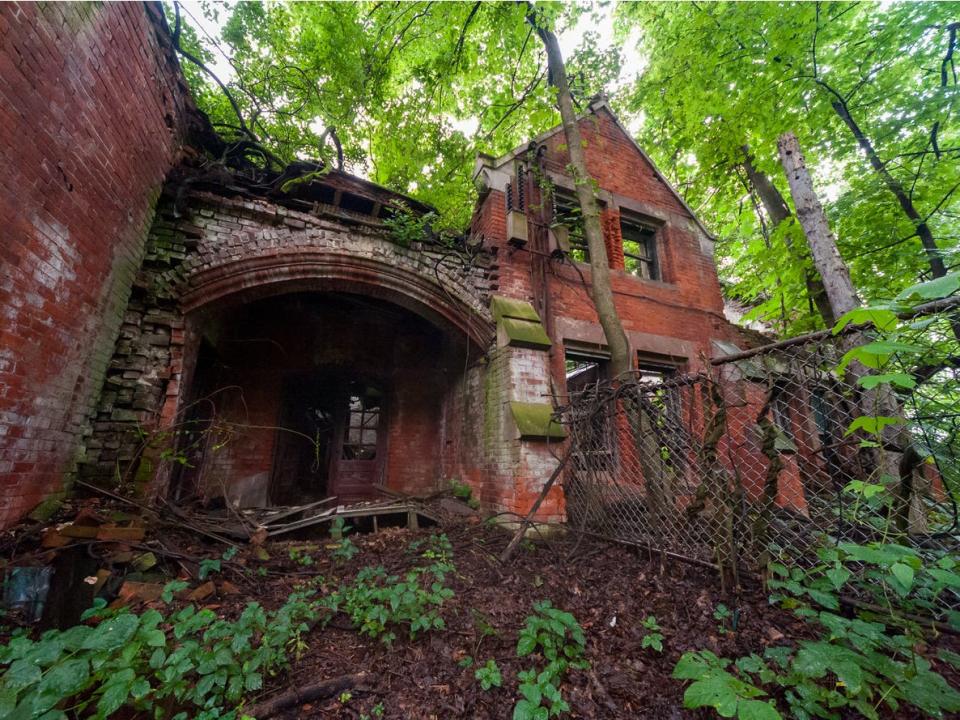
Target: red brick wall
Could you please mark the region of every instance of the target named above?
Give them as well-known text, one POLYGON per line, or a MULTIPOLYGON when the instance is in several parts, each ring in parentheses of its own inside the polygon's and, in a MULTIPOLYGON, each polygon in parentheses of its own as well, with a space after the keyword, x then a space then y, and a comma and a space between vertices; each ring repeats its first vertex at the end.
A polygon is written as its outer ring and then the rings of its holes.
POLYGON ((139 266, 158 188, 179 152, 188 103, 178 66, 158 29, 158 6, 135 3, 9 3, 0 5, 0 154, 3 164, 0 187, 0 383, 0 528, 10 524, 63 485, 77 455, 86 418, 103 378, 135 272, 139 266))
MULTIPOLYGON (((693 218, 606 110, 602 109, 580 122, 588 169, 598 183, 601 199, 607 203, 601 213, 615 299, 626 331, 640 335, 659 336, 683 342, 688 366, 695 366, 701 353, 711 356, 710 338, 739 341, 738 331, 723 317, 723 300, 712 255, 703 244, 693 218), (625 271, 621 232, 619 202, 631 202, 630 211, 649 215, 661 223, 657 240, 662 281, 646 281, 625 271)), ((531 253, 505 246, 504 194, 491 190, 475 216, 474 230, 481 229, 488 244, 499 247, 500 294, 536 301, 531 278, 531 253)), ((590 283, 589 264, 573 266, 552 261, 549 280, 551 316, 548 327, 558 327, 558 318, 598 329, 596 313, 582 282, 590 283)), ((544 167, 555 176, 565 176, 568 159, 564 135, 558 132, 545 140, 544 167)), ((666 352, 654 342, 635 341, 633 350, 650 353, 666 352)), ((562 375, 562 362, 559 356, 554 359, 555 375, 562 375)), ((594 342, 603 343, 602 335, 594 334, 594 342)))

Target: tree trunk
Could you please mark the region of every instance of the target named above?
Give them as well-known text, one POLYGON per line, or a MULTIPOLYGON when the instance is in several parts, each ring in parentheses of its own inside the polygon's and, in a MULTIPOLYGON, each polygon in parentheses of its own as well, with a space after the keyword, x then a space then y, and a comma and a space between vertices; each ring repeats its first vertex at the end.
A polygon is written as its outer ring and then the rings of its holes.
POLYGON ((822 278, 833 316, 838 317, 858 307, 860 302, 849 275, 849 271, 840 254, 823 209, 815 191, 796 137, 792 132, 786 132, 779 138, 778 145, 781 163, 786 173, 798 218, 807 238, 815 266, 822 278))
MULTIPOLYGON (((858 307, 860 302, 849 276, 849 271, 840 254, 821 204, 813 189, 813 185, 796 137, 792 132, 782 134, 778 143, 781 162, 786 173, 797 214, 808 240, 815 264, 823 279, 833 312, 838 317, 858 307)), ((909 465, 909 471, 902 471, 901 454, 913 452, 912 439, 906 425, 902 423, 885 427, 881 434, 883 441, 875 467, 882 477, 900 480, 896 492, 901 499, 893 519, 896 527, 905 527, 909 524, 913 532, 925 532, 927 519, 922 511, 921 500, 914 491, 912 480, 916 464, 909 465)), ((860 400, 860 411, 867 416, 903 417, 902 407, 890 387, 882 384, 871 390, 863 391, 860 400)), ((869 374, 869 370, 858 362, 853 362, 847 368, 855 383, 861 377, 869 374)), ((862 344, 865 339, 861 332, 845 337, 844 349, 862 344)))
MULTIPOLYGON (((767 175, 754 167, 748 145, 742 147, 744 154, 743 166, 750 184, 756 192, 770 220, 773 229, 789 218, 791 213, 785 199, 767 175)), ((827 328, 832 327, 836 322, 822 279, 817 272, 807 270, 805 274, 805 282, 809 298, 816 307, 827 328)), ((787 247, 792 248, 792 241, 787 239, 787 247)))
POLYGON ((565 71, 565 67, 558 41, 553 32, 543 26, 531 5, 527 14, 527 20, 534 28, 546 49, 550 82, 557 90, 559 108, 578 200, 581 208, 590 257, 591 273, 591 297, 611 355, 611 370, 614 378, 633 369, 626 335, 616 308, 610 281, 609 263, 603 237, 593 180, 587 171, 581 136, 565 71))

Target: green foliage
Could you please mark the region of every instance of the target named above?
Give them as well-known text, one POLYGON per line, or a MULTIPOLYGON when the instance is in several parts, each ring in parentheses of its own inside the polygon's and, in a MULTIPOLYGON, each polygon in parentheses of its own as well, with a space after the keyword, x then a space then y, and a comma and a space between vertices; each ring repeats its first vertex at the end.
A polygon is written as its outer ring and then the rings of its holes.
POLYGON ((713 615, 714 619, 718 621, 717 629, 720 634, 724 634, 728 632, 728 624, 731 619, 733 614, 729 608, 724 603, 720 603, 715 607, 713 615))
POLYGON ((164 587, 161 594, 161 600, 166 603, 172 602, 174 595, 190 586, 187 582, 180 580, 175 580, 167 583, 164 587))
POLYGON ((772 702, 756 699, 767 695, 764 691, 728 671, 731 661, 706 650, 684 653, 673 670, 673 678, 693 681, 684 693, 684 707, 692 709, 707 707, 713 708, 720 717, 736 717, 742 720, 780 720, 781 716, 772 702))
POLYGON ((352 526, 346 524, 344 518, 338 516, 331 522, 330 533, 331 539, 339 541, 352 529, 352 526))
POLYGON ((335 546, 331 553, 331 557, 338 562, 346 562, 352 559, 360 551, 352 541, 345 535, 353 528, 349 525, 347 525, 342 517, 338 517, 331 523, 330 532, 331 538, 335 540, 335 546))
POLYGON ((436 222, 436 214, 432 212, 420 214, 412 212, 407 205, 398 202, 393 205, 393 214, 383 219, 383 224, 387 229, 390 240, 401 247, 408 248, 414 243, 429 241, 431 225, 436 222))
POLYGON ((767 320, 784 334, 796 334, 822 325, 807 291, 806 275, 813 268, 802 231, 793 216, 776 226, 756 192, 750 194, 743 147, 748 147, 753 167, 773 184, 790 204, 788 188, 777 158, 777 136, 788 130, 797 134, 855 284, 868 302, 891 297, 930 269, 912 223, 833 107, 838 94, 896 182, 910 194, 920 216, 926 218, 949 267, 954 261, 958 238, 950 194, 960 177, 956 155, 932 153, 931 134, 936 134, 940 147, 956 147, 958 134, 953 97, 957 81, 948 70, 944 88, 939 70, 947 49, 947 20, 956 13, 947 3, 714 3, 619 3, 616 10, 622 42, 639 42, 647 63, 641 76, 617 98, 628 112, 644 113, 640 141, 718 236, 718 264, 728 292, 755 309, 750 316, 767 320))
POLYGON ((389 646, 396 638, 396 629, 404 628, 412 641, 420 633, 446 627, 440 612, 443 603, 454 595, 453 590, 445 585, 446 575, 454 570, 450 557, 452 551, 446 535, 435 535, 426 540, 410 544, 413 552, 424 548, 420 557, 431 562, 410 569, 402 575, 389 575, 383 567, 368 567, 361 570, 352 583, 341 585, 338 590, 324 598, 325 605, 334 612, 344 612, 361 633, 380 640, 389 646))
MULTIPOLYGON (((253 133, 283 161, 319 155, 330 167, 336 160, 326 129, 333 127, 341 141, 347 166, 392 189, 406 193, 439 208, 438 227, 460 230, 468 223, 476 193, 470 174, 478 150, 500 155, 559 122, 543 66, 542 47, 526 21, 526 6, 512 3, 418 3, 240 3, 227 9, 207 5, 206 14, 228 13, 220 38, 199 36, 190 17, 184 17, 183 45, 209 63, 215 52, 214 41, 231 59, 232 77, 224 77, 253 133)), ((596 33, 588 33, 566 62, 575 92, 585 100, 613 81, 622 65, 617 48, 598 48, 596 33)), ((183 62, 187 78, 199 104, 224 135, 235 136, 238 119, 221 91, 191 63, 183 62)), ((545 23, 561 30, 585 11, 576 5, 539 4, 537 8, 545 23)))
POLYGON ((587 669, 590 665, 584 657, 586 640, 583 631, 573 615, 553 607, 548 599, 534 604, 535 614, 528 616, 518 637, 517 656, 521 658, 538 653, 547 664, 540 670, 533 668, 518 673, 520 698, 514 707, 513 720, 543 720, 561 715, 569 710, 569 706, 562 698, 559 688, 561 682, 569 669, 587 669))
POLYGON ((932 613, 943 606, 944 594, 960 592, 960 575, 955 558, 926 559, 920 550, 890 543, 848 544, 821 547, 816 565, 806 570, 777 563, 771 564, 771 600, 791 609, 819 632, 817 639, 799 641, 795 647, 769 647, 762 658, 754 653, 733 663, 705 651, 685 653, 675 669, 673 677, 694 681, 684 694, 686 707, 713 707, 722 717, 780 717, 771 702, 756 700, 766 693, 761 687, 779 687, 793 718, 839 718, 852 712, 876 720, 882 704, 894 711, 907 704, 933 718, 960 711, 960 694, 932 669, 930 661, 921 654, 924 628, 914 619, 917 613, 932 613), (855 588, 859 594, 888 610, 884 615, 858 609, 853 619, 840 614, 839 592, 855 588))
POLYGON ((452 492, 455 497, 464 501, 470 507, 477 510, 480 506, 479 501, 473 497, 473 491, 470 485, 461 482, 453 478, 450 482, 452 492))
POLYGON ((314 560, 311 553, 314 547, 303 547, 293 546, 288 549, 288 556, 291 562, 304 567, 308 567, 314 564, 314 560))
POLYGON ((350 538, 344 537, 337 543, 330 556, 339 562, 345 562, 350 560, 360 551, 350 538))
POLYGON ((663 636, 659 625, 655 617, 651 615, 646 617, 643 622, 643 627, 645 631, 641 644, 641 648, 651 648, 659 653, 663 651, 663 636))
POLYGON ((285 605, 275 611, 266 611, 257 603, 249 603, 235 622, 219 618, 213 611, 188 606, 166 617, 154 609, 138 615, 125 610, 105 611, 102 600, 85 616, 96 623, 76 626, 64 631, 49 630, 35 641, 21 635, 0 649, 0 665, 8 667, 0 679, 0 715, 6 718, 67 717, 55 708, 66 702, 74 713, 96 718, 109 718, 123 706, 159 719, 169 717, 229 720, 238 717, 236 709, 245 694, 261 689, 264 676, 290 666, 291 652, 318 612, 312 591, 292 594, 285 605))
POLYGON ((212 574, 215 574, 221 572, 221 560, 217 559, 211 559, 207 558, 200 561, 199 566, 199 579, 204 580, 212 574))
POLYGON ((489 659, 484 666, 478 668, 475 672, 475 677, 480 683, 482 689, 486 691, 494 687, 498 688, 502 686, 502 677, 500 669, 495 660, 489 659))

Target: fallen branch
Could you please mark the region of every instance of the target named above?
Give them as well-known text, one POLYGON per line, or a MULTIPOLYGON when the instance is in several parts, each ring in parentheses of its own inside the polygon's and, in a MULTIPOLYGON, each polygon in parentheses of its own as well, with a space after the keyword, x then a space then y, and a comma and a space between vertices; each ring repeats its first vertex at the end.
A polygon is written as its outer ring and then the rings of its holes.
POLYGON ((502 563, 507 563, 513 555, 523 538, 527 528, 532 524, 531 519, 536 513, 546 496, 561 473, 572 453, 568 451, 563 457, 545 484, 539 495, 518 528, 510 542, 501 554, 499 558, 502 563))
POLYGON ((329 679, 300 688, 295 688, 265 701, 244 709, 243 715, 251 716, 260 720, 265 720, 272 717, 282 711, 302 704, 329 697, 339 693, 356 687, 365 681, 370 675, 365 672, 351 675, 344 675, 329 679))

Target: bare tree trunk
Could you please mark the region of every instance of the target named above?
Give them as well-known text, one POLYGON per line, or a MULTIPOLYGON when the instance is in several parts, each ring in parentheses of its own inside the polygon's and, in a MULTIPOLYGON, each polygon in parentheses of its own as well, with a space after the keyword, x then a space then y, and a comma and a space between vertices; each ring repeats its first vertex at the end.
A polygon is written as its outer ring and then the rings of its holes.
POLYGON ((787 176, 798 218, 807 238, 815 266, 823 280, 824 286, 834 316, 838 317, 858 307, 860 302, 849 275, 849 271, 840 254, 822 206, 816 194, 796 137, 791 131, 780 136, 778 143, 781 163, 787 176))
MULTIPOLYGON (((768 176, 753 165, 751 152, 745 144, 742 148, 744 155, 743 166, 750 184, 754 189, 762 204, 770 220, 773 229, 789 218, 791 213, 785 199, 768 176)), ((822 279, 817 272, 808 270, 805 274, 805 282, 808 294, 828 328, 833 326, 836 322, 822 279)), ((792 248, 792 240, 787 239, 787 247, 792 248)))
MULTIPOLYGON (((787 176, 798 217, 805 232, 815 264, 823 279, 833 312, 838 317, 860 306, 860 302, 849 276, 849 271, 840 254, 821 204, 813 189, 812 182, 796 137, 792 132, 782 134, 778 143, 781 161, 787 176)), ((888 478, 899 479, 897 493, 900 500, 893 519, 897 528, 910 527, 913 532, 926 532, 926 519, 921 499, 913 490, 913 476, 918 464, 914 462, 900 462, 905 452, 910 458, 917 453, 912 446, 912 438, 905 424, 900 423, 885 428, 881 434, 883 442, 875 468, 888 478)), ((864 391, 860 399, 861 413, 870 416, 903 417, 903 411, 898 400, 889 387, 881 384, 872 390, 864 391)), ((856 361, 847 367, 855 379, 869 374, 869 370, 856 361)), ((864 339, 860 332, 846 338, 846 344, 851 347, 861 344, 864 339)))
POLYGON ((633 369, 629 349, 629 344, 616 307, 610 282, 609 263, 603 237, 593 180, 587 171, 581 136, 565 71, 565 67, 559 44, 553 32, 543 26, 533 7, 529 6, 527 20, 535 29, 547 52, 550 83, 557 89, 558 103, 577 195, 583 216, 585 233, 589 250, 591 270, 591 297, 611 355, 611 369, 614 377, 633 369))

